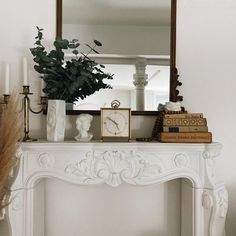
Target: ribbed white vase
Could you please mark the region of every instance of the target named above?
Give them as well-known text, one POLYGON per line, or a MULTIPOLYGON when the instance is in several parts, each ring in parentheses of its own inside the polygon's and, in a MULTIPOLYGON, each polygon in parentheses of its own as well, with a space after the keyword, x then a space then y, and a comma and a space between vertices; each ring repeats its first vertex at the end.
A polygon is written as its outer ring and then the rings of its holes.
POLYGON ((66 116, 65 101, 63 100, 48 100, 47 122, 47 141, 52 141, 57 142, 64 141, 65 129, 65 120, 66 116))

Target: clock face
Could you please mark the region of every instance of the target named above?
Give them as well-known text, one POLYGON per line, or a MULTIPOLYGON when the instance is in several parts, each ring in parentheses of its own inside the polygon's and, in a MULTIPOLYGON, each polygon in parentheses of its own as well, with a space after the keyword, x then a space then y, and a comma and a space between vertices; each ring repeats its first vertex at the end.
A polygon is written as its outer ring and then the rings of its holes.
POLYGON ((103 108, 101 111, 102 116, 101 117, 102 133, 102 137, 115 138, 125 138, 129 139, 130 135, 130 109, 109 109, 103 108))

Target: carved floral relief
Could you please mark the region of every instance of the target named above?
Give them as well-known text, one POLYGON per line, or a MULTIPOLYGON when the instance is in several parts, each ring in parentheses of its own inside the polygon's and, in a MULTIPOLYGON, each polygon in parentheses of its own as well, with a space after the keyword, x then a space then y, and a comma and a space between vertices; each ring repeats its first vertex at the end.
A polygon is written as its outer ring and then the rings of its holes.
POLYGON ((89 184, 101 183, 105 182, 107 184, 115 187, 119 185, 123 182, 134 184, 138 181, 152 178, 161 174, 163 169, 162 164, 154 163, 156 164, 151 163, 140 155, 132 151, 127 152, 113 151, 98 152, 94 151, 95 152, 88 152, 85 158, 75 163, 69 164, 66 166, 65 171, 68 175, 75 176, 79 179, 78 180, 85 184, 91 183, 89 184))

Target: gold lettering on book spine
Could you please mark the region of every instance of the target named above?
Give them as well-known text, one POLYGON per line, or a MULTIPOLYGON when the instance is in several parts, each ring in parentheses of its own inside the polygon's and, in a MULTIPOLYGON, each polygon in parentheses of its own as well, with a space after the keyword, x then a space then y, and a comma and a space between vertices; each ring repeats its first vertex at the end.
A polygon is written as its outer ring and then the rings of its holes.
POLYGON ((209 143, 212 142, 212 136, 211 132, 193 133, 165 133, 165 132, 159 134, 159 141, 164 142, 197 142, 195 143, 205 142, 209 143))

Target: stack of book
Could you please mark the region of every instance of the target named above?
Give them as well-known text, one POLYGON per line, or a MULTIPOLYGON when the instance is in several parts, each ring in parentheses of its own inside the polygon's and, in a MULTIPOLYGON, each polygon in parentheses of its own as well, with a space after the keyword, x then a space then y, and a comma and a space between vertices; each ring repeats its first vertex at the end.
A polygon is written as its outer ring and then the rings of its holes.
POLYGON ((157 138, 159 142, 170 142, 177 143, 175 142, 186 143, 211 143, 212 141, 212 133, 208 131, 207 122, 206 118, 204 118, 202 113, 193 113, 171 114, 166 114, 164 113, 161 118, 162 119, 157 138))

